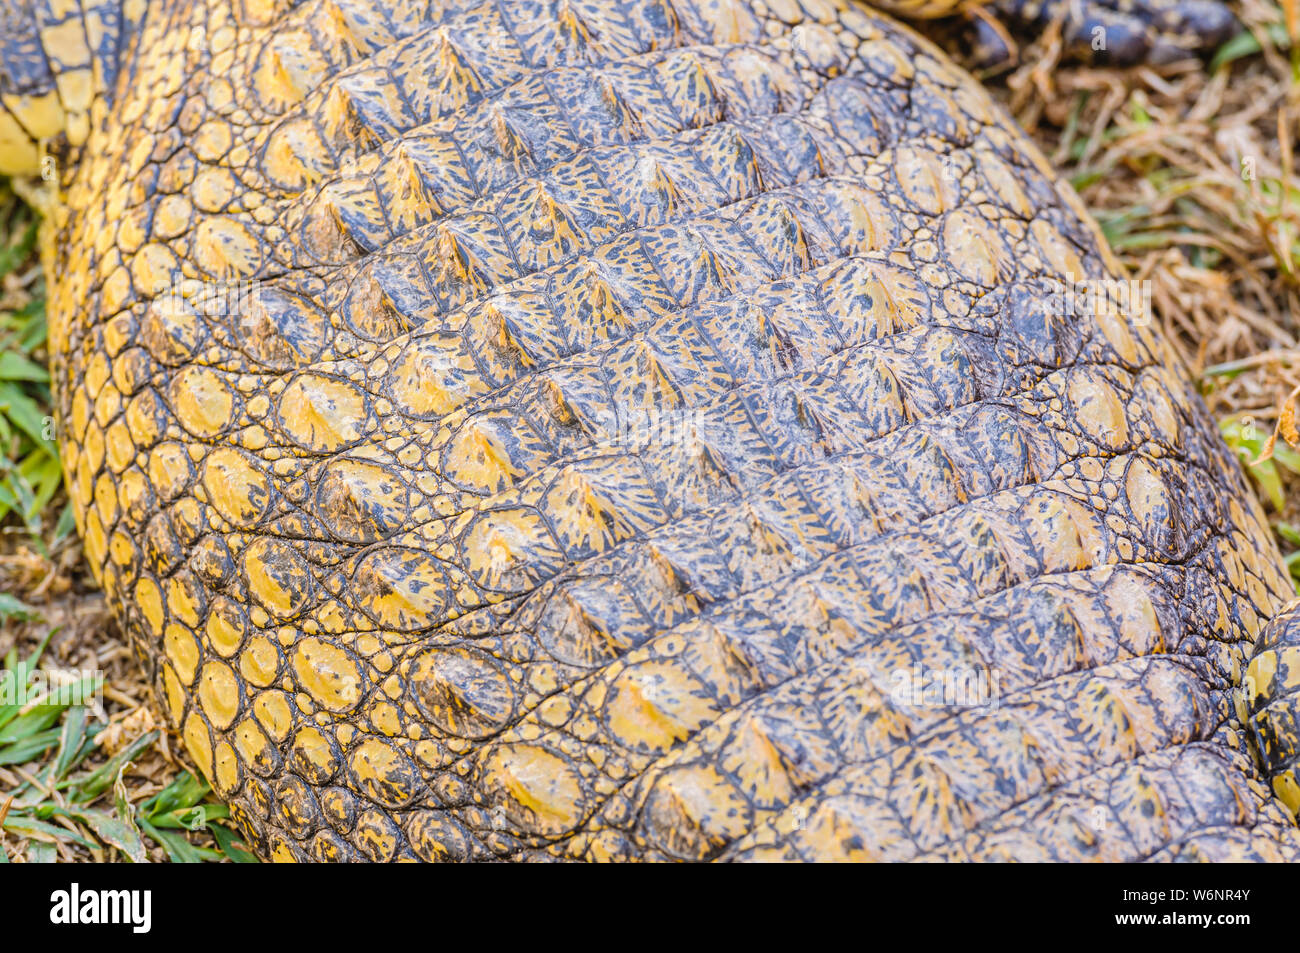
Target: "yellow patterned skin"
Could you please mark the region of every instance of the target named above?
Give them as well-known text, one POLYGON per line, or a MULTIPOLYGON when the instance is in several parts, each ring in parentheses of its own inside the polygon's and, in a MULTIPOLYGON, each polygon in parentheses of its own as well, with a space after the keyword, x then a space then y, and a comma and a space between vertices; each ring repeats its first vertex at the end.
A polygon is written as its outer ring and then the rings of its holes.
POLYGON ((1296 600, 1281 610, 1263 629, 1255 646, 1240 689, 1240 717, 1245 721, 1275 793, 1293 815, 1300 813, 1300 778, 1296 775, 1300 762, 1300 619, 1300 600, 1296 600))
POLYGON ((89 561, 153 677, 164 711, 259 853, 278 860, 647 859, 1286 859, 1300 852, 1296 829, 1247 747, 1233 692, 1258 628, 1292 590, 1260 513, 1187 378, 1143 320, 1061 292, 1119 273, 1074 195, 973 80, 906 27, 846 0, 588 0, 406 3, 179 0, 150 3, 126 23, 115 95, 65 179, 50 241, 52 346, 66 474, 89 561))
POLYGON ((48 160, 75 158, 87 139, 92 121, 103 121, 110 94, 116 84, 124 18, 139 16, 139 2, 116 0, 6 0, 0 4, 0 174, 15 175, 40 171, 48 178, 56 178, 56 168, 47 161, 46 144, 55 140, 61 154, 48 160), (97 102, 101 112, 92 119, 92 108, 97 102))

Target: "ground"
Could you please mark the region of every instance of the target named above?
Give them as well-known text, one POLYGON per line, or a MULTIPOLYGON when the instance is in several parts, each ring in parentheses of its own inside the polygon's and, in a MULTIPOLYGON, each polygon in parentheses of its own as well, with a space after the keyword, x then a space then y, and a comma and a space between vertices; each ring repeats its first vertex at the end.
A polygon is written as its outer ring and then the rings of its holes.
MULTIPOLYGON (((1152 311, 1200 386, 1224 435, 1248 469, 1295 575, 1300 575, 1300 455, 1284 438, 1296 438, 1291 401, 1300 385, 1300 187, 1292 153, 1300 121, 1300 0, 1284 9, 1264 0, 1247 0, 1236 9, 1249 31, 1224 45, 1209 62, 1124 71, 1059 64, 1060 43, 1051 33, 1019 51, 1019 64, 987 79, 997 95, 1080 192, 1133 278, 1149 283, 1152 311)), ((0 658, 13 683, 39 662, 56 688, 60 672, 97 673, 87 685, 101 689, 95 705, 7 705, 0 694, 0 863, 67 860, 250 861, 176 739, 154 716, 147 684, 85 569, 60 480, 56 449, 49 440, 43 279, 33 248, 35 215, 16 193, 30 195, 37 182, 0 183, 0 658)), ((960 22, 940 25, 949 50, 963 59, 960 22)))

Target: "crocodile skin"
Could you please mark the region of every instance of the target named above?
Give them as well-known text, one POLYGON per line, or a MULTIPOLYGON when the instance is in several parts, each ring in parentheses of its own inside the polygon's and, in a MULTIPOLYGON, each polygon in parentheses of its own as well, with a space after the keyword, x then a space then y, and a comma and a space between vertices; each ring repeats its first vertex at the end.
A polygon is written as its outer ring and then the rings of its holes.
POLYGON ((116 84, 124 13, 120 0, 0 0, 0 174, 10 175, 27 173, 37 168, 42 158, 39 143, 59 138, 69 154, 84 144, 89 134, 92 106, 98 96, 101 107, 116 84))
POLYGON ((846 0, 590 0, 409 3, 176 0, 129 13, 117 94, 67 177, 50 249, 52 340, 66 474, 89 561, 153 676, 163 708, 259 853, 277 859, 1287 859, 1300 853, 1296 827, 1252 759, 1232 692, 1260 624, 1293 592, 1262 516, 1188 379, 1139 312, 1061 293, 1119 273, 1074 195, 974 81, 908 28, 846 0))
POLYGON ((1245 724, 1276 794, 1293 814, 1300 811, 1300 779, 1296 776, 1300 763, 1300 599, 1281 609, 1261 631, 1245 674, 1239 695, 1239 713, 1245 724))
MULTIPOLYGON (((988 6, 997 18, 1027 31, 1040 32, 1057 23, 1066 56, 1107 66, 1125 67, 1144 63, 1159 64, 1173 62, 1213 50, 1241 30, 1230 9, 1216 0, 994 0, 988 6)), ((974 44, 978 60, 993 64, 1011 55, 1003 37, 988 19, 974 18, 974 44)))

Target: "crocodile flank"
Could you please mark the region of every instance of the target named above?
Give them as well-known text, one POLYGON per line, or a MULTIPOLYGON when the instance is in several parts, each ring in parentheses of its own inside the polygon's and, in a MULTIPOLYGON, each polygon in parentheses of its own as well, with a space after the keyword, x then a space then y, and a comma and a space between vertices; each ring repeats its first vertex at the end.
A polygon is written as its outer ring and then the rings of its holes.
POLYGON ((1295 592, 1261 513, 1195 389, 1136 297, 1117 307, 1121 271, 1076 196, 974 79, 910 29, 852 0, 304 0, 132 0, 114 26, 115 72, 51 62, 63 85, 84 73, 107 86, 74 142, 48 241, 51 336, 63 463, 88 561, 155 683, 162 709, 259 854, 280 860, 748 859, 1294 859, 1300 835, 1253 752, 1234 696, 1259 630, 1295 592))

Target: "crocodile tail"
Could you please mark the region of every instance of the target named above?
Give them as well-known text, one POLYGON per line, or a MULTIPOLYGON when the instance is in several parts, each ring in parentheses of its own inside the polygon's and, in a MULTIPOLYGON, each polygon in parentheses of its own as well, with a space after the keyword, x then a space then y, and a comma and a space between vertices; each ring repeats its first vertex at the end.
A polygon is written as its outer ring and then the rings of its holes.
POLYGON ((1282 608, 1262 630, 1243 678, 1240 690, 1241 715, 1275 793, 1293 815, 1300 814, 1300 778, 1296 775, 1300 765, 1300 598, 1282 608))
POLYGON ((68 4, 51 0, 0 0, 0 174, 40 174, 51 179, 57 169, 49 147, 80 149, 89 135, 95 101, 105 101, 117 80, 120 41, 123 34, 123 9, 121 0, 82 0, 68 4))

